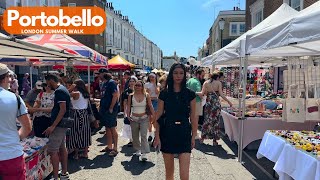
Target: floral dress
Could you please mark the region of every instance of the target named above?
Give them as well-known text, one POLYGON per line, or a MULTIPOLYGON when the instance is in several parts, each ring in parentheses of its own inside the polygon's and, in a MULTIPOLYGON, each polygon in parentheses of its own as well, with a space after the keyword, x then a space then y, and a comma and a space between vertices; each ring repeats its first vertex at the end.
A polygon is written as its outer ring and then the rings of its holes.
POLYGON ((215 92, 211 92, 213 93, 208 93, 207 97, 207 101, 205 105, 204 114, 204 122, 202 126, 202 138, 205 139, 212 139, 215 141, 219 140, 220 139, 219 134, 219 122, 221 118, 221 106, 219 98, 219 95, 215 92))

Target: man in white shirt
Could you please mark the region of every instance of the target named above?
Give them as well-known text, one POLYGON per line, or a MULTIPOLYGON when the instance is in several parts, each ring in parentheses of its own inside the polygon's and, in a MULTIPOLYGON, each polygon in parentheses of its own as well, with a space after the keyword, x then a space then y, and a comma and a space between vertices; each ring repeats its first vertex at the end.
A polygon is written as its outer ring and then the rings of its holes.
POLYGON ((25 179, 25 162, 23 156, 23 148, 20 143, 20 139, 26 138, 31 131, 31 122, 29 117, 27 113, 27 109, 22 99, 11 92, 7 90, 9 85, 10 80, 9 75, 10 77, 9 71, 10 71, 6 65, 0 63, 0 115, 0 156, 0 179, 4 180, 19 179, 25 179), (17 130, 16 121, 17 117, 22 126, 19 131, 17 130))

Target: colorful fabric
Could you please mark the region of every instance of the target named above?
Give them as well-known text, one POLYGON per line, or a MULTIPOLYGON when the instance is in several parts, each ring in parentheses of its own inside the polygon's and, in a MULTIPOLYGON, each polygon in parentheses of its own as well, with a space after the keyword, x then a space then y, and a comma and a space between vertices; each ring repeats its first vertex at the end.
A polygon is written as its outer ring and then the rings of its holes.
POLYGON ((215 93, 209 93, 207 97, 207 103, 205 104, 204 115, 204 122, 202 126, 202 138, 207 139, 212 139, 215 141, 220 139, 219 134, 219 123, 221 116, 221 105, 219 100, 219 96, 215 93))

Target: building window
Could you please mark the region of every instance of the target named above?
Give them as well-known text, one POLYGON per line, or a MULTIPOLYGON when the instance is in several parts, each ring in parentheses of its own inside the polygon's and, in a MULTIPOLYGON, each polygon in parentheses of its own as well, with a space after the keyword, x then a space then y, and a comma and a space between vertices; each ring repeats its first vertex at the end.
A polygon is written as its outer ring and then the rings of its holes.
POLYGON ((132 57, 132 63, 135 63, 134 57, 132 57))
POLYGON ((97 44, 95 44, 95 50, 98 51, 99 51, 99 45, 97 44))
POLYGON ((110 45, 112 45, 112 35, 110 35, 110 45))
POLYGON ((230 23, 231 29, 231 34, 229 35, 237 35, 238 29, 238 25, 235 23, 230 23))
POLYGON ((68 3, 68 7, 76 7, 76 3, 68 3))
POLYGON ((239 36, 245 32, 245 23, 243 22, 230 22, 230 28, 229 28, 230 30, 229 35, 232 36, 239 36))
POLYGON ((289 5, 294 9, 298 11, 302 10, 303 9, 302 5, 303 7, 303 1, 299 0, 289 0, 289 5))
POLYGON ((115 30, 117 33, 117 24, 115 24, 115 30))
POLYGON ((102 45, 100 47, 100 52, 103 53, 103 49, 104 49, 102 45))
POLYGON ((251 18, 251 27, 247 27, 250 29, 252 28, 261 22, 264 18, 264 0, 258 0, 250 6, 251 18))
POLYGON ((240 34, 242 34, 246 32, 245 27, 246 29, 245 23, 241 23, 240 26, 240 34))
POLYGON ((258 23, 262 22, 263 18, 263 10, 258 11, 260 12, 255 13, 254 22, 255 25, 260 24, 258 23))
POLYGON ((128 55, 124 56, 127 58, 124 59, 128 60, 129 60, 129 59, 128 55))

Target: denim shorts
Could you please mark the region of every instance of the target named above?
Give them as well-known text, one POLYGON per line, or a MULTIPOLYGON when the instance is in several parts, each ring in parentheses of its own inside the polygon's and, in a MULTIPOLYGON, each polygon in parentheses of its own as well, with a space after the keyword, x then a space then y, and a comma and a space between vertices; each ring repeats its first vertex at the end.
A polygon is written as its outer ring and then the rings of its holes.
POLYGON ((158 107, 158 100, 156 99, 157 100, 152 100, 152 105, 154 109, 154 111, 157 111, 158 107))
POLYGON ((104 121, 102 121, 104 125, 108 128, 113 128, 117 126, 117 117, 118 113, 117 111, 113 111, 111 114, 109 111, 102 113, 101 119, 104 121))

